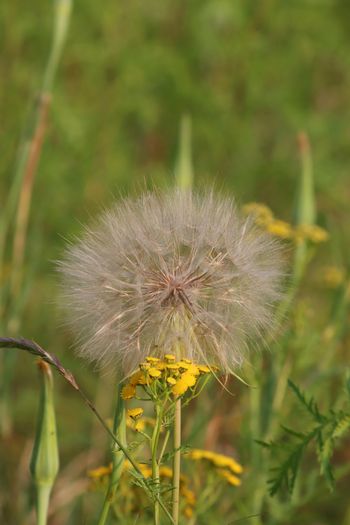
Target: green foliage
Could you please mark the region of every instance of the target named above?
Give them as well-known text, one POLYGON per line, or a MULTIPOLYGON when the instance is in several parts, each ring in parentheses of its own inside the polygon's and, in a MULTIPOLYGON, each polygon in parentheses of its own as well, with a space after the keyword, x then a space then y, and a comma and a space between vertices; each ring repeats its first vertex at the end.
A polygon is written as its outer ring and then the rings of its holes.
MULTIPOLYGON (((80 231, 82 225, 117 196, 140 190, 140 186, 170 186, 175 180, 179 125, 183 114, 191 115, 192 131, 191 150, 197 187, 213 183, 236 196, 238 204, 251 200, 267 203, 280 219, 290 220, 301 165, 295 136, 305 129, 312 147, 313 180, 318 222, 330 232, 330 241, 308 264, 290 310, 283 312, 284 324, 268 352, 251 353, 247 375, 248 388, 238 381, 223 380, 224 390, 218 394, 214 383, 189 408, 184 433, 194 447, 208 440, 217 451, 232 449, 245 467, 241 488, 224 490, 216 508, 201 507, 197 524, 237 523, 254 514, 253 525, 311 525, 349 525, 348 478, 338 482, 333 493, 324 491, 318 480, 320 470, 331 485, 349 472, 348 457, 340 442, 349 435, 348 410, 338 408, 341 398, 338 385, 349 360, 348 282, 344 281, 336 290, 325 287, 320 277, 323 265, 333 264, 349 269, 348 180, 349 169, 350 75, 350 10, 348 0, 309 0, 279 3, 270 1, 228 0, 121 2, 106 0, 102 8, 98 2, 77 0, 74 4, 70 30, 57 73, 43 149, 34 188, 23 271, 23 291, 13 307, 16 312, 0 312, 1 320, 23 311, 19 333, 34 339, 67 363, 91 397, 95 395, 104 417, 111 415, 110 400, 116 396, 110 381, 84 366, 71 352, 71 335, 61 327, 56 315, 57 282, 52 261, 60 257, 64 241, 80 231), (266 481, 272 463, 274 480, 282 475, 279 492, 294 489, 292 498, 267 498, 266 481), (298 384, 309 384, 317 403, 297 389, 294 396, 288 395, 287 378, 292 376, 298 384), (294 399, 312 422, 302 427, 294 399), (267 444, 271 455, 255 443, 256 438, 267 444), (334 399, 333 411, 321 409, 334 399), (287 427, 279 438, 281 420, 287 427)), ((16 153, 28 111, 40 86, 52 35, 53 2, 37 0, 34 7, 27 2, 4 0, 0 13, 2 54, 0 60, 1 92, 0 103, 1 123, 0 204, 3 211, 10 201, 16 153)), ((104 454, 108 449, 78 398, 56 380, 56 396, 64 490, 58 485, 57 506, 52 520, 59 525, 96 522, 102 495, 83 493, 72 501, 68 495, 85 480, 87 465, 79 454, 104 454)), ((27 442, 33 437, 36 405, 35 376, 24 353, 16 363, 10 388, 14 418, 13 434, 0 445, 0 521, 10 525, 33 524, 29 499, 18 494, 19 482, 25 493, 25 470, 15 470, 27 442)), ((0 288, 8 289, 12 246, 7 246, 0 288)), ((350 400, 350 375, 346 382, 346 392, 350 400)), ((201 494, 204 503, 212 494, 201 494)), ((303 167, 311 169, 309 158, 303 167)))
POLYGON ((282 426, 283 434, 277 441, 263 442, 265 441, 257 441, 263 446, 269 449, 272 457, 281 456, 276 466, 271 469, 272 476, 268 481, 271 497, 285 489, 291 494, 295 486, 296 480, 301 464, 303 456, 308 446, 312 445, 316 452, 320 468, 320 473, 324 476, 329 488, 333 490, 335 481, 331 461, 337 442, 346 432, 350 431, 350 413, 342 410, 329 410, 326 414, 321 413, 317 404, 313 397, 308 397, 289 379, 289 385, 299 403, 311 418, 313 423, 309 430, 301 432, 282 426))

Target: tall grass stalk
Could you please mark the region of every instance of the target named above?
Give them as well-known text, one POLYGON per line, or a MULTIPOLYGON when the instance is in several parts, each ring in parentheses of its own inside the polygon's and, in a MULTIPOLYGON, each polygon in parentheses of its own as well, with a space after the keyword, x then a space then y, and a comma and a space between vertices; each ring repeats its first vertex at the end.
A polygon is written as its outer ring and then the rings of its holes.
MULTIPOLYGON (((122 472, 125 459, 125 455, 115 441, 112 442, 112 472, 110 477, 109 484, 105 497, 103 507, 99 518, 98 525, 105 525, 108 517, 111 505, 113 502, 122 472)), ((126 433, 125 403, 121 396, 122 385, 120 379, 118 383, 113 426, 113 433, 117 436, 119 441, 126 447, 127 446, 126 433)))
POLYGON ((172 509, 172 514, 173 520, 175 525, 178 525, 179 519, 180 491, 180 483, 181 461, 181 399, 177 399, 175 405, 174 430, 174 438, 173 445, 174 449, 173 470, 173 496, 172 500, 173 504, 172 509))
MULTIPOLYGON (((254 500, 254 511, 261 515, 266 496, 266 485, 268 477, 268 467, 266 458, 259 446, 252 440, 257 439, 272 439, 278 427, 276 416, 284 401, 287 386, 288 378, 292 368, 292 363, 286 351, 288 341, 279 336, 278 347, 276 351, 277 358, 267 359, 267 367, 262 378, 260 371, 256 373, 252 370, 252 375, 249 379, 254 388, 251 388, 250 398, 252 448, 253 469, 256 473, 254 500), (261 387, 255 388, 258 383, 261 387)), ((294 214, 294 224, 299 225, 314 225, 316 217, 313 168, 311 149, 308 137, 305 133, 300 133, 298 139, 301 162, 301 168, 296 195, 294 214)), ((296 246, 294 255, 291 281, 289 290, 277 311, 277 318, 281 323, 288 316, 309 261, 309 254, 306 240, 296 246)), ((269 343, 276 346, 272 338, 269 343)), ((257 517, 258 522, 262 523, 259 517, 257 517)))
MULTIPOLYGON (((301 132, 298 137, 299 148, 301 163, 301 176, 299 180, 299 184, 294 215, 294 221, 296 225, 311 225, 315 224, 316 218, 316 210, 314 188, 314 177, 312 156, 309 138, 305 132, 301 132)), ((304 273, 307 262, 308 248, 306 241, 301 241, 295 249, 293 272, 293 278, 296 283, 300 281, 304 273)))
MULTIPOLYGON (((63 48, 69 23, 72 5, 72 0, 54 0, 54 18, 52 42, 48 59, 44 72, 41 88, 35 100, 26 125, 20 145, 11 188, 3 210, 0 217, 0 282, 5 282, 4 276, 6 251, 6 244, 11 224, 15 223, 12 245, 10 285, 6 293, 4 285, 0 289, 0 319, 4 318, 5 306, 9 314, 3 327, 12 334, 18 332, 21 322, 21 312, 24 302, 20 297, 22 292, 23 272, 28 226, 34 182, 47 126, 47 119, 52 96, 52 87, 63 48)), ((0 433, 6 435, 10 434, 12 425, 9 407, 10 400, 9 391, 13 367, 13 355, 5 354, 1 359, 0 367, 1 371, 0 406, 0 433)))
MULTIPOLYGON (((160 493, 160 466, 158 456, 159 437, 160 437, 162 419, 163 415, 162 407, 158 403, 155 406, 155 424, 152 435, 151 442, 152 468, 152 474, 153 488, 157 497, 159 497, 160 493)), ((158 500, 154 498, 154 525, 160 525, 160 508, 158 500)))
POLYGON ((194 175, 192 156, 192 124, 190 116, 186 115, 183 115, 180 122, 179 143, 179 147, 175 169, 176 185, 180 188, 186 190, 191 188, 193 183, 194 175))

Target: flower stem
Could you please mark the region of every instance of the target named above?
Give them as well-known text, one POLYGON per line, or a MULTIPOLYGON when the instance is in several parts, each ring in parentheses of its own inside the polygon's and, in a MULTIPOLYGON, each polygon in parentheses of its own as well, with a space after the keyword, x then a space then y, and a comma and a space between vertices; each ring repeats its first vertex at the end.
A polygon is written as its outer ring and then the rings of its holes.
POLYGON ((159 465, 159 461, 157 455, 158 446, 162 420, 162 411, 160 406, 157 403, 155 407, 156 417, 156 421, 152 436, 151 444, 152 462, 152 472, 153 488, 155 492, 154 505, 154 525, 160 525, 160 511, 159 498, 160 492, 159 465))
POLYGON ((47 521, 49 502, 51 490, 51 486, 42 485, 42 486, 37 487, 37 525, 46 525, 47 521))
POLYGON ((174 448, 173 471, 173 500, 172 515, 174 524, 178 525, 179 519, 179 506, 180 500, 179 496, 180 486, 180 477, 181 455, 181 450, 180 452, 181 444, 181 400, 180 398, 176 400, 175 406, 174 429, 174 439, 173 444, 174 448))
MULTIPOLYGON (((114 441, 112 451, 112 471, 102 510, 99 518, 98 525, 105 525, 109 512, 111 504, 113 501, 122 471, 125 458, 124 454, 116 442, 114 441)), ((121 396, 121 391, 122 385, 119 380, 117 391, 116 407, 115 412, 113 426, 113 432, 118 438, 121 443, 126 447, 126 432, 125 409, 125 404, 121 396)))

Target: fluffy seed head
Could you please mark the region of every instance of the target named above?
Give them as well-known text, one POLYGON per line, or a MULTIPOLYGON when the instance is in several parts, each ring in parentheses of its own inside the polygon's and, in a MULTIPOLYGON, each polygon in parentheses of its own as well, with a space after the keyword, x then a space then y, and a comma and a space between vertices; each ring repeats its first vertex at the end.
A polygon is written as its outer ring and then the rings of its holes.
POLYGON ((242 362, 246 349, 263 336, 273 324, 273 307, 280 297, 280 289, 283 273, 281 245, 267 234, 257 229, 251 217, 241 219, 231 198, 220 197, 209 191, 203 195, 177 190, 161 193, 147 193, 135 200, 127 199, 116 204, 112 210, 104 213, 96 225, 86 231, 81 240, 67 249, 64 259, 59 265, 63 278, 63 300, 68 313, 68 319, 77 335, 79 353, 90 361, 131 372, 149 355, 164 357, 167 353, 202 363, 217 364, 223 371, 229 371, 242 362))

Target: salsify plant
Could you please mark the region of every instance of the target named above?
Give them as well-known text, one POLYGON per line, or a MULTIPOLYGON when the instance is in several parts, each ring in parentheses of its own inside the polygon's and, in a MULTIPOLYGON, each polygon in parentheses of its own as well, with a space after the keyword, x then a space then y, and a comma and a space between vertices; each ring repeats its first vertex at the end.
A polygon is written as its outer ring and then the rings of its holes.
POLYGON ((82 240, 68 248, 65 258, 59 265, 63 279, 63 303, 68 312, 67 319, 78 335, 78 351, 81 356, 101 365, 121 369, 128 375, 149 355, 160 357, 170 353, 196 361, 215 364, 224 372, 231 372, 242 362, 246 349, 274 325, 273 307, 280 297, 283 272, 283 259, 280 243, 256 227, 252 217, 241 218, 232 199, 209 192, 202 195, 175 189, 162 193, 147 193, 136 200, 126 199, 104 214, 94 227, 87 230, 82 240))
MULTIPOLYGON (((180 470, 181 456, 185 450, 181 441, 181 407, 198 395, 209 377, 220 373, 236 375, 249 347, 261 342, 274 325, 274 307, 281 297, 284 267, 281 243, 257 226, 252 216, 241 218, 233 200, 210 191, 198 193, 176 189, 163 192, 146 193, 137 199, 126 199, 116 204, 112 210, 105 212, 95 225, 87 229, 81 240, 69 246, 59 268, 62 274, 62 302, 67 312, 67 319, 77 337, 77 354, 102 367, 118 371, 118 390, 113 432, 127 448, 125 403, 132 398, 152 402, 155 418, 152 434, 139 430, 149 444, 155 525, 160 524, 161 504, 164 493, 161 483, 160 471, 166 461, 173 461, 171 486, 172 512, 165 512, 172 523, 179 523, 181 475, 180 470), (173 446, 168 447, 171 434, 173 446)), ((99 525, 106 522, 122 474, 125 456, 114 442, 112 468, 99 525)), ((233 484, 233 473, 227 471, 224 477, 233 484)))

